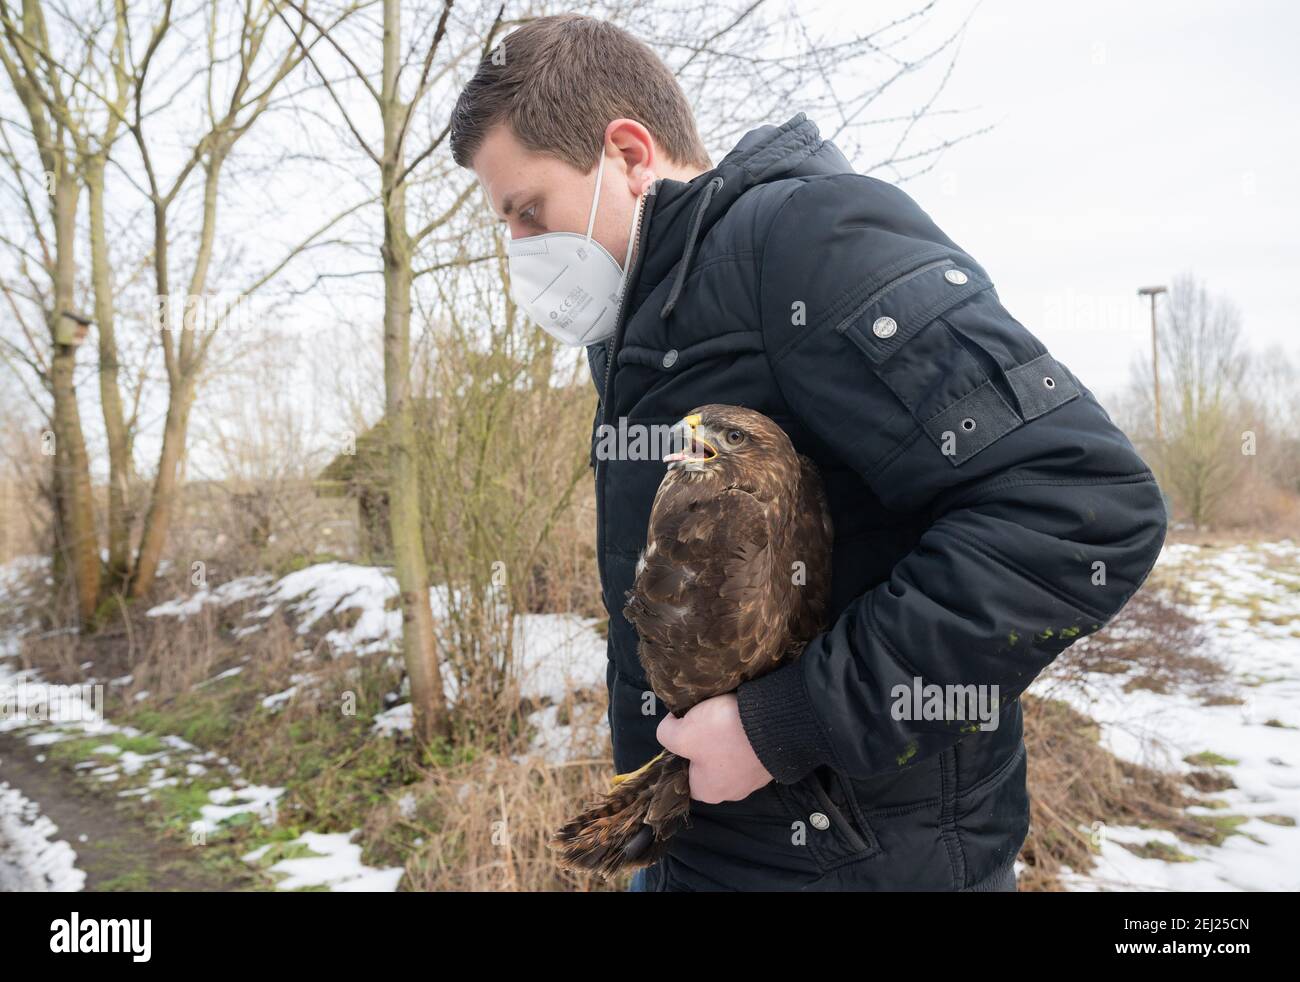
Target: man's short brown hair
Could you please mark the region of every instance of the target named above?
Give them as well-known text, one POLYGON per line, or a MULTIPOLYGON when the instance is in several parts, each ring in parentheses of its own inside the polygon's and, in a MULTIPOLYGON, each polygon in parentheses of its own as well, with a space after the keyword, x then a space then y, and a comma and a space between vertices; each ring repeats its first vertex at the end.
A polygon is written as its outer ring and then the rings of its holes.
POLYGON ((581 15, 556 15, 533 20, 507 36, 495 50, 482 60, 475 74, 459 96, 452 115, 450 135, 453 158, 458 165, 468 168, 489 130, 504 120, 524 147, 562 159, 585 173, 596 165, 606 126, 616 118, 632 118, 646 127, 662 151, 676 163, 710 169, 712 165, 699 136, 690 106, 672 73, 650 48, 616 25, 581 15))

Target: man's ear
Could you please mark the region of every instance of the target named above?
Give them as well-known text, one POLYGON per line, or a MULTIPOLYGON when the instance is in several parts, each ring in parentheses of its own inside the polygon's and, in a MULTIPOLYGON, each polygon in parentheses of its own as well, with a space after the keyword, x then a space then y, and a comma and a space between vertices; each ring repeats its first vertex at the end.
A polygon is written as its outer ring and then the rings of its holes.
POLYGON ((652 136, 642 124, 630 118, 619 118, 608 124, 605 135, 606 148, 612 143, 623 164, 624 173, 630 193, 639 197, 656 178, 655 171, 658 163, 659 151, 652 136))

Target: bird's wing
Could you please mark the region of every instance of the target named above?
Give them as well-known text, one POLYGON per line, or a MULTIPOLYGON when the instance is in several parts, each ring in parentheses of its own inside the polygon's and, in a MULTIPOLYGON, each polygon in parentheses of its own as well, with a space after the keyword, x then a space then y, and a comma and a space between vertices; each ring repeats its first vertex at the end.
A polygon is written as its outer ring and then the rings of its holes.
POLYGON ((646 549, 624 611, 640 636, 640 658, 650 686, 672 711, 679 714, 705 698, 734 690, 740 683, 769 669, 778 656, 787 632, 786 615, 773 594, 789 577, 774 575, 771 528, 773 518, 755 497, 737 489, 703 500, 680 499, 676 508, 667 494, 654 507, 646 549))

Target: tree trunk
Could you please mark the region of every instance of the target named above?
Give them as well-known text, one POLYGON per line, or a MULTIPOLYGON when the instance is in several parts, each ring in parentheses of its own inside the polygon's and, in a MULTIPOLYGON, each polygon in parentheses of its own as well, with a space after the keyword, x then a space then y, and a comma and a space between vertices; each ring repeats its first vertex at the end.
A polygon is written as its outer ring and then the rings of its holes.
POLYGON ((119 383, 118 353, 115 335, 115 314, 111 271, 105 227, 104 195, 105 159, 99 156, 88 160, 86 168, 86 182, 88 191, 92 278, 96 322, 99 344, 99 388, 109 456, 108 509, 108 553, 107 576, 103 586, 106 593, 125 591, 130 573, 131 518, 129 510, 129 489, 132 478, 131 440, 125 421, 119 383))
MULTIPOLYGON (((159 320, 169 385, 169 400, 158 466, 144 522, 140 545, 130 582, 129 594, 133 599, 147 595, 156 578, 171 523, 175 498, 180 484, 180 467, 186 448, 189 414, 196 392, 203 354, 198 332, 207 329, 202 323, 173 323, 171 315, 184 306, 172 303, 169 294, 166 203, 154 201, 155 246, 154 250, 155 284, 160 303, 159 320)), ((218 183, 225 156, 221 147, 213 147, 205 167, 204 207, 198 250, 186 300, 203 297, 215 237, 218 183)))
POLYGON ((412 274, 411 243, 407 229, 402 132, 404 114, 397 82, 401 40, 399 0, 384 0, 382 109, 385 141, 381 172, 385 225, 383 251, 385 292, 384 335, 386 407, 389 469, 389 515, 395 567, 403 613, 403 651, 411 686, 414 736, 423 744, 450 732, 429 597, 428 572, 423 548, 412 407, 410 401, 410 326, 412 274))
POLYGON ((164 428, 163 441, 139 550, 130 583, 129 596, 139 598, 148 594, 156 578, 171 522, 178 485, 178 476, 185 447, 189 413, 193 397, 193 386, 184 385, 171 391, 164 428))
POLYGON ((50 327, 52 342, 50 373, 55 444, 53 460, 62 526, 62 541, 55 546, 63 549, 76 594, 78 618, 84 630, 92 628, 99 595, 100 567, 89 466, 76 396, 74 377, 77 343, 60 343, 71 325, 64 321, 65 313, 74 310, 76 209, 79 190, 64 160, 60 158, 53 198, 56 239, 55 281, 50 327))

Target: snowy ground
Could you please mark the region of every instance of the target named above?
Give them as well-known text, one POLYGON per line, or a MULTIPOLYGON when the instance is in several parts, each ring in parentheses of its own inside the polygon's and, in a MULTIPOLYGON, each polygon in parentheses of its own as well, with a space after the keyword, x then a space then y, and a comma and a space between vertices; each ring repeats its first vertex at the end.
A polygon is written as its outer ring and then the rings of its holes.
MULTIPOLYGON (((1289 541, 1224 547, 1168 544, 1158 566, 1164 581, 1176 581, 1192 600, 1185 608, 1207 629, 1208 651, 1229 669, 1233 693, 1244 701, 1235 705, 1206 705, 1194 689, 1161 693, 1138 689, 1123 691, 1130 676, 1091 672, 1082 688, 1052 688, 1050 692, 1101 723, 1103 745, 1121 758, 1165 770, 1185 773, 1212 767, 1228 775, 1237 787, 1209 794, 1227 807, 1191 809, 1195 814, 1241 816, 1244 820, 1220 846, 1189 845, 1167 832, 1128 827, 1104 828, 1096 868, 1086 875, 1071 874, 1064 879, 1073 890, 1300 890, 1300 681, 1300 545, 1289 541), (1177 861, 1142 857, 1123 847, 1155 842, 1176 849, 1177 861)), ((1037 693, 1051 685, 1043 678, 1029 690, 1037 693)))
MULTIPOLYGON (((1300 827, 1300 786, 1300 545, 1286 542, 1231 547, 1167 546, 1159 570, 1192 597, 1190 612, 1209 630, 1209 653, 1227 663, 1243 703, 1207 706, 1195 691, 1123 691, 1128 676, 1094 672, 1081 687, 1049 690, 1101 722, 1104 746, 1121 757, 1170 771, 1205 770, 1207 754, 1237 785, 1214 795, 1228 806, 1215 813, 1242 816, 1243 822, 1220 846, 1191 846, 1164 832, 1118 827, 1106 828, 1095 871, 1065 878, 1071 888, 1147 890, 1300 889, 1300 827), (1142 858, 1122 846, 1160 842, 1175 848, 1183 861, 1142 858)), ((121 747, 142 734, 102 719, 92 692, 23 689, 39 680, 21 675, 4 656, 15 643, 0 638, 0 688, 19 709, 0 714, 0 729, 22 728, 28 743, 42 745, 93 732, 102 741, 79 767, 97 781, 130 783, 120 794, 147 796, 157 788, 216 770, 223 772, 223 786, 212 792, 192 830, 195 834, 219 834, 223 823, 242 813, 271 823, 282 789, 249 785, 232 764, 174 737, 163 737, 161 749, 145 754, 121 747)), ((351 626, 324 635, 332 648, 364 655, 394 651, 400 627, 395 581, 386 569, 327 562, 280 578, 248 577, 202 589, 151 609, 149 617, 189 617, 207 605, 242 603, 250 610, 235 634, 256 633, 276 611, 286 613, 304 636, 329 614, 352 610, 351 626)), ((542 707, 532 714, 534 752, 555 760, 570 752, 574 714, 559 712, 566 693, 604 686, 605 644, 592 621, 572 615, 524 615, 515 620, 525 693, 542 707)), ((395 890, 403 871, 365 867, 350 832, 308 832, 295 841, 262 847, 244 857, 281 877, 281 889, 395 890)), ((21 889, 80 889, 74 851, 16 788, 0 785, 0 889, 15 883, 21 889)), ((32 571, 30 561, 0 568, 0 602, 15 601, 19 573, 32 571)), ((410 705, 400 705, 376 719, 376 731, 393 733, 410 727, 410 705)), ((581 722, 600 740, 604 713, 581 722)), ((264 705, 273 709, 293 693, 264 693, 264 705)), ((430 592, 435 612, 446 609, 446 596, 437 588, 430 592)), ((311 682, 305 674, 294 678, 294 686, 311 682)), ((1051 685, 1045 678, 1030 691, 1051 685)))
POLYGON ((4 781, 0 781, 0 892, 64 892, 81 891, 86 875, 76 867, 76 853, 67 842, 56 838, 59 829, 46 817, 40 814, 38 806, 4 781))
MULTIPOLYGON (((146 735, 103 719, 94 685, 52 688, 5 657, 16 652, 17 637, 0 638, 0 730, 21 730, 29 744, 40 746, 93 734, 103 741, 74 766, 98 782, 130 784, 117 793, 149 800, 153 792, 219 769, 230 782, 212 791, 190 830, 194 836, 220 835, 223 822, 247 815, 271 825, 282 789, 248 784, 234 765, 175 736, 161 737, 161 749, 143 754, 120 746, 146 735)), ((305 636, 327 615, 353 612, 350 628, 331 630, 323 638, 333 650, 363 655, 393 652, 400 639, 401 613, 396 608, 397 584, 388 569, 327 562, 282 577, 252 576, 202 588, 148 610, 148 617, 185 619, 209 605, 224 607, 241 602, 250 608, 235 635, 246 636, 262 629, 270 616, 282 610, 305 636)), ((571 740, 572 725, 558 723, 555 704, 577 689, 604 685, 605 643, 593 621, 568 614, 517 616, 515 646, 525 695, 545 706, 533 714, 535 753, 562 758, 571 740)), ((75 868, 75 850, 19 791, 0 784, 0 889, 81 890, 85 875, 75 868)), ((353 832, 306 833, 296 840, 265 846, 244 856, 277 876, 279 889, 326 888, 337 891, 397 890, 402 868, 376 869, 363 865, 353 832)), ((0 603, 20 604, 26 579, 43 568, 41 560, 23 560, 0 568, 0 603)), ((410 704, 402 704, 376 718, 375 731, 390 734, 410 728, 410 704)), ((311 677, 295 674, 292 689, 263 695, 263 706, 273 710, 311 677)), ((446 592, 434 587, 430 594, 435 613, 446 610, 446 592)), ((236 667, 198 684, 205 685, 241 670, 236 667)), ((454 678, 445 677, 446 689, 454 697, 454 678)), ((604 726, 603 713, 593 725, 604 726)))
MULTIPOLYGON (((59 830, 52 821, 40 814, 38 806, 4 781, 0 779, 0 892, 80 891, 84 884, 85 874, 76 867, 76 851, 64 840, 55 838, 59 830)), ((13 639, 0 638, 0 692, 12 688, 17 677, 7 666, 7 658, 16 652, 13 639)), ((4 700, 0 698, 0 730, 16 725, 10 716, 4 700)), ((66 708, 66 704, 55 701, 54 713, 66 708)), ((12 701, 17 702, 19 690, 15 689, 12 701)), ((0 590, 6 579, 0 575, 0 590)), ((4 762, 0 759, 0 777, 4 762)))
MULTIPOLYGON (((284 611, 293 619, 301 636, 313 631, 326 616, 351 613, 355 618, 350 628, 329 630, 323 638, 335 651, 364 655, 395 650, 400 642, 401 617, 396 580, 387 568, 332 562, 310 566, 276 581, 266 576, 243 577, 158 605, 147 612, 150 617, 188 617, 208 605, 224 606, 237 602, 253 602, 236 635, 256 633, 271 615, 284 611)), ((519 615, 515 619, 514 647, 524 696, 544 706, 529 717, 535 731, 533 750, 551 760, 562 758, 574 740, 568 726, 556 723, 556 705, 577 689, 605 687, 606 642, 596 630, 597 621, 568 613, 519 615)), ((412 709, 404 703, 376 718, 375 729, 386 734, 410 729, 412 709)), ((429 593, 435 619, 444 618, 449 605, 445 588, 435 585, 429 593)), ((449 698, 455 699, 457 681, 448 669, 442 681, 449 698)), ((602 714, 591 722, 596 729, 607 726, 602 714)), ((288 695, 283 693, 267 696, 272 699, 288 695)))

